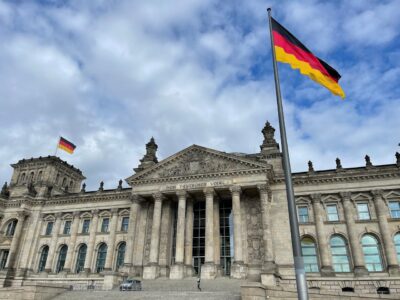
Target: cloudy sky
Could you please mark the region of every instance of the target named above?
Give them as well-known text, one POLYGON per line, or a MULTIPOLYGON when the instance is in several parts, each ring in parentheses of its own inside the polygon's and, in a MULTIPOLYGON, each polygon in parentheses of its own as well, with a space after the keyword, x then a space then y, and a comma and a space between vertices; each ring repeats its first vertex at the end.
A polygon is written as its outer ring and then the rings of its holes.
POLYGON ((280 64, 279 68, 285 109, 291 160, 293 172, 307 170, 307 160, 313 160, 315 169, 335 168, 335 157, 340 157, 344 167, 364 165, 364 157, 368 152, 374 164, 394 163, 394 153, 399 150, 400 108, 400 17, 400 1, 369 0, 335 1, 302 0, 298 1, 216 1, 212 0, 138 1, 0 1, 0 138, 0 182, 9 181, 12 171, 10 164, 24 158, 53 155, 60 135, 78 145, 73 156, 61 151, 57 155, 84 171, 89 189, 97 189, 100 180, 105 180, 105 188, 115 188, 119 179, 129 177, 145 152, 145 144, 153 135, 159 145, 158 158, 163 159, 188 146, 196 144, 228 152, 258 153, 262 138, 261 130, 267 119, 278 129, 276 105, 266 8, 272 5, 274 17, 315 53, 342 74, 341 85, 348 97, 343 101, 288 66, 280 64))

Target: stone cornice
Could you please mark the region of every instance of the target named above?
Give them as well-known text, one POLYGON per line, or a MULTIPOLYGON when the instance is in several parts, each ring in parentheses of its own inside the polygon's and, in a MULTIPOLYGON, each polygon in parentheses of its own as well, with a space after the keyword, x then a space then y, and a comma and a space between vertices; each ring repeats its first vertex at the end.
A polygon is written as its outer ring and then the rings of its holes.
POLYGON ((245 170, 225 172, 213 173, 203 174, 199 174, 183 176, 171 177, 159 178, 149 179, 137 180, 133 180, 132 183, 135 187, 137 185, 152 184, 162 183, 177 182, 181 182, 197 180, 206 179, 210 179, 224 177, 232 177, 240 175, 264 174, 271 169, 267 166, 263 169, 257 169, 245 170))
MULTIPOLYGON (((366 167, 361 168, 343 169, 339 172, 334 171, 336 170, 317 171, 312 174, 307 172, 297 173, 292 173, 293 179, 293 183, 296 185, 305 185, 329 183, 354 182, 361 181, 377 180, 381 179, 396 178, 400 178, 400 169, 395 165, 384 165, 382 166, 375 166, 367 169, 366 167)), ((284 176, 274 178, 273 181, 276 184, 280 184, 284 183, 284 176)))

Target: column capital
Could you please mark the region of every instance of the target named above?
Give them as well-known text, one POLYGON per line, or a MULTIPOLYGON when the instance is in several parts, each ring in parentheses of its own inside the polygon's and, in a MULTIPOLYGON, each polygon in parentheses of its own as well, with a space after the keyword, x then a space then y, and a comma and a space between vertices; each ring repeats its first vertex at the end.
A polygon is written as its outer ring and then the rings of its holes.
POLYGON ((339 194, 343 201, 351 201, 351 192, 340 192, 339 194))
POLYGON ((56 219, 58 219, 62 217, 62 213, 60 212, 56 213, 54 215, 56 219))
POLYGON ((178 197, 179 198, 187 198, 188 193, 184 190, 178 190, 176 193, 176 194, 178 197))
POLYGON ((313 204, 316 203, 321 203, 322 195, 319 193, 313 193, 315 194, 311 194, 310 197, 313 204))
POLYGON ((371 190, 370 193, 373 195, 374 199, 374 200, 381 199, 383 196, 383 190, 379 189, 373 189, 375 190, 371 190))
POLYGON ((270 192, 270 188, 268 184, 259 184, 257 185, 257 189, 258 189, 260 193, 268 193, 270 192))
POLYGON ((239 193, 240 194, 242 190, 241 187, 242 186, 236 185, 231 185, 233 186, 229 186, 231 187, 229 188, 232 194, 237 193, 239 193))
POLYGON ((95 209, 91 211, 93 217, 94 216, 95 216, 99 214, 100 210, 99 209, 95 209))
POLYGON ((204 194, 207 196, 215 196, 216 192, 215 194, 215 189, 211 187, 207 187, 203 189, 204 194))
POLYGON ((131 203, 136 203, 138 204, 144 201, 144 199, 141 195, 137 194, 132 194, 130 198, 131 203))
POLYGON ((111 215, 114 215, 118 213, 118 208, 111 208, 110 212, 111 210, 111 215))
POLYGON ((73 218, 79 218, 80 216, 80 211, 74 211, 73 213, 72 211, 73 218))
POLYGON ((153 194, 153 198, 155 202, 159 202, 157 201, 161 202, 166 199, 165 195, 160 192, 155 193, 153 194))
POLYGON ((30 213, 26 211, 20 211, 18 212, 17 213, 17 218, 19 219, 23 219, 28 216, 29 216, 30 213))

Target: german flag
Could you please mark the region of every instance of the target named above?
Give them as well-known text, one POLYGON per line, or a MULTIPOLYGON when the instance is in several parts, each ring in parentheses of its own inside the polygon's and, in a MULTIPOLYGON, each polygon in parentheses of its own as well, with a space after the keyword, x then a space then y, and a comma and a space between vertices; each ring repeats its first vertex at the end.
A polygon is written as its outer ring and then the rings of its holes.
POLYGON ((76 147, 75 145, 64 138, 62 137, 61 136, 58 144, 58 148, 59 148, 71 154, 73 153, 76 147))
POLYGON ((276 60, 290 65, 294 69, 299 69, 300 73, 310 77, 311 79, 325 87, 334 94, 343 98, 346 96, 338 83, 341 76, 337 71, 322 60, 317 57, 308 49, 295 37, 287 30, 275 20, 271 17, 272 25, 272 29, 274 48, 275 48, 276 60))

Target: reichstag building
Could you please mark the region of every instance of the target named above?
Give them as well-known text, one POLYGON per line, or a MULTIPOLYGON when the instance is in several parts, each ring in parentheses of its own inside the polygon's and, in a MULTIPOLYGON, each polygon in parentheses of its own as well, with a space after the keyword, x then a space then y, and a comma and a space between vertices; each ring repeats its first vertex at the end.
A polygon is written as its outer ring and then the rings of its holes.
MULTIPOLYGON (((174 280, 192 276, 211 279, 222 276, 261 282, 268 285, 294 288, 295 280, 281 152, 274 136, 275 129, 267 122, 262 131, 263 139, 259 154, 229 153, 193 145, 159 162, 156 153, 158 147, 153 137, 146 146, 146 153, 131 176, 125 179, 130 188, 122 188, 122 179, 114 189, 104 189, 102 182, 96 191, 86 191, 83 172, 55 156, 23 159, 11 165, 14 171, 10 182, 2 187, 0 198, 0 279, 2 286, 17 286, 27 282, 47 283, 51 282, 64 283, 74 286, 91 280, 106 289, 114 287, 125 277, 149 279, 164 277, 174 280)), ((313 288, 370 293, 381 291, 400 294, 400 154, 396 153, 393 164, 375 165, 367 155, 364 166, 346 168, 338 158, 330 170, 314 170, 311 161, 306 172, 293 173, 293 178, 305 267, 309 287, 313 288)))

